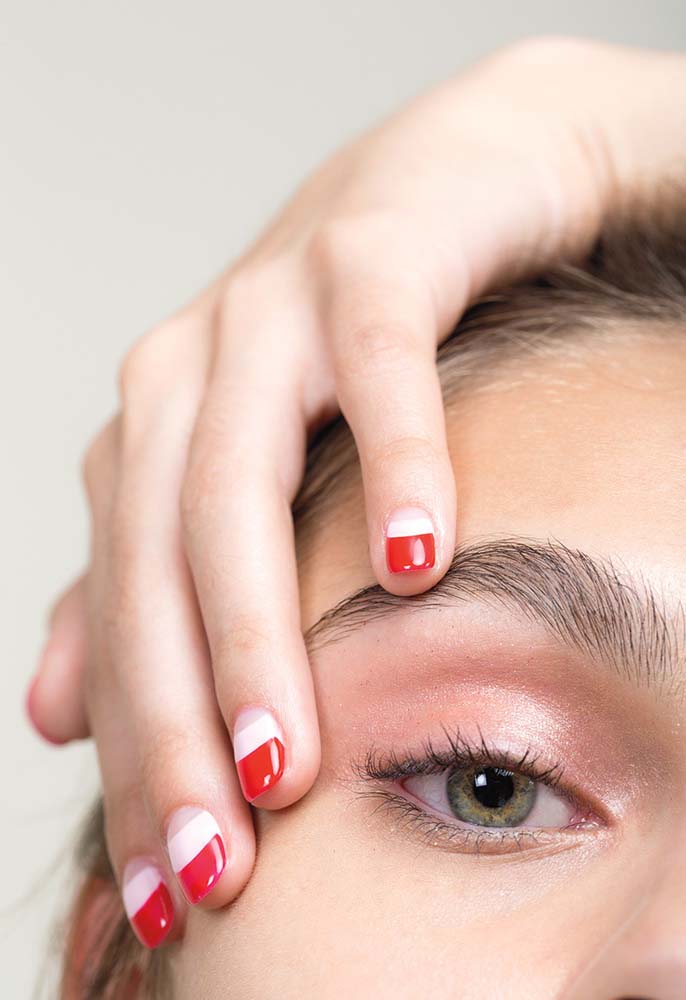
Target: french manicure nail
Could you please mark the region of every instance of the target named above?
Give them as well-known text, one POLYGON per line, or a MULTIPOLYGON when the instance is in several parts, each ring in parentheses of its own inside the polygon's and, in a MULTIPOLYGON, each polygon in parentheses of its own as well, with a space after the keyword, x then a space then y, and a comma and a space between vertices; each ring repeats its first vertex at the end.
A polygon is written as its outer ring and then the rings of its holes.
POLYGON ((432 520, 423 509, 414 507, 404 507, 395 511, 389 520, 386 529, 386 554, 388 567, 391 573, 407 572, 430 569, 435 565, 435 534, 432 520))
POLYGON ((172 898, 161 874, 156 867, 141 859, 134 859, 128 863, 124 871, 122 893, 125 911, 132 926, 142 944, 149 949, 157 948, 168 935, 173 921, 174 911, 172 898))
POLYGON ((260 707, 244 708, 238 715, 234 729, 233 740, 234 753, 238 774, 244 796, 250 803, 276 784, 283 774, 285 759, 284 738, 280 727, 270 712, 260 707))
POLYGON ((217 822, 209 812, 195 807, 182 807, 173 814, 167 832, 167 846, 172 867, 189 902, 195 904, 204 898, 216 884, 226 865, 226 849, 217 822))

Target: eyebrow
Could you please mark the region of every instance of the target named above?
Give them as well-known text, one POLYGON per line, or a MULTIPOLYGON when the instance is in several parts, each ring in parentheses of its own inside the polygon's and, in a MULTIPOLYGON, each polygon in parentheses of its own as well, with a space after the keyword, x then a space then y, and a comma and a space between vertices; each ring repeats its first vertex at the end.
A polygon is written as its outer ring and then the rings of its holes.
POLYGON ((309 653, 342 640, 371 622, 386 619, 401 609, 443 607, 475 599, 502 605, 543 626, 551 635, 593 659, 613 666, 619 674, 637 685, 671 690, 682 685, 683 652, 686 647, 686 621, 681 601, 668 607, 662 595, 655 592, 642 577, 621 569, 610 559, 595 559, 554 539, 542 541, 515 536, 458 547, 446 574, 432 589, 421 594, 404 597, 390 594, 377 584, 358 590, 324 613, 304 636, 309 653))

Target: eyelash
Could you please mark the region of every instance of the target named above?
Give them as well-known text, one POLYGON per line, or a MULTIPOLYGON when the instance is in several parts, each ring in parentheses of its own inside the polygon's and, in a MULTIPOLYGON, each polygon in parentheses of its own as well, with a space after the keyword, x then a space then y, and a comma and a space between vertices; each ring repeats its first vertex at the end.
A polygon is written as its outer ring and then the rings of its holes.
POLYGON ((598 825, 598 817, 593 814, 591 822, 586 819, 592 810, 581 805, 576 798, 562 783, 564 772, 561 762, 547 766, 541 762, 541 754, 528 747, 519 757, 509 754, 489 745, 480 730, 478 744, 468 742, 458 731, 452 735, 444 726, 448 750, 438 750, 430 739, 425 741, 420 756, 410 752, 401 757, 394 751, 382 753, 372 749, 362 762, 353 764, 353 771, 362 782, 373 785, 360 792, 361 796, 380 799, 379 808, 389 808, 429 844, 435 845, 439 838, 445 847, 464 853, 493 854, 523 851, 533 846, 546 846, 559 840, 560 833, 585 829, 598 825), (558 830, 538 830, 534 828, 519 828, 491 830, 471 827, 442 819, 437 813, 432 813, 407 797, 408 793, 401 794, 382 785, 412 776, 438 774, 453 768, 467 768, 472 767, 496 767, 511 770, 554 789, 585 815, 583 819, 558 830))

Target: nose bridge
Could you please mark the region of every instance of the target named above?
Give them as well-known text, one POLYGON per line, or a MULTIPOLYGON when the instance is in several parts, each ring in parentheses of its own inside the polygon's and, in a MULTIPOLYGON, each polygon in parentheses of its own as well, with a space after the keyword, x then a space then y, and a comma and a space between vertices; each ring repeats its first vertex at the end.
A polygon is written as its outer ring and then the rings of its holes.
POLYGON ((590 955, 586 967, 575 977, 569 991, 564 994, 564 1000, 682 1000, 686 997, 686 867, 681 854, 675 845, 675 864, 669 864, 636 894, 630 911, 608 939, 601 943, 595 953, 590 955))

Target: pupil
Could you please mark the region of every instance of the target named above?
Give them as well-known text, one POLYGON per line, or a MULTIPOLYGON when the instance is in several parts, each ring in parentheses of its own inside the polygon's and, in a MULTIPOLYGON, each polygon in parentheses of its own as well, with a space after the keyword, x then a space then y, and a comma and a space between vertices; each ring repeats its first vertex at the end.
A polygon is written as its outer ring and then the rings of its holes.
POLYGON ((487 768, 475 773, 473 780, 473 793, 478 802, 485 807, 493 809, 501 808, 508 803, 514 793, 515 789, 512 772, 498 768, 487 768))

